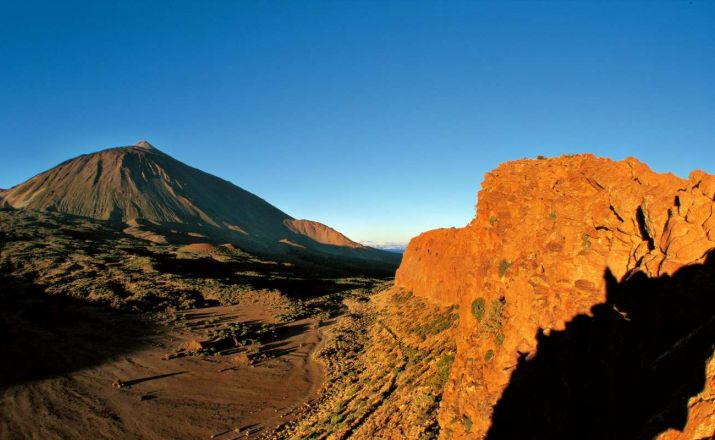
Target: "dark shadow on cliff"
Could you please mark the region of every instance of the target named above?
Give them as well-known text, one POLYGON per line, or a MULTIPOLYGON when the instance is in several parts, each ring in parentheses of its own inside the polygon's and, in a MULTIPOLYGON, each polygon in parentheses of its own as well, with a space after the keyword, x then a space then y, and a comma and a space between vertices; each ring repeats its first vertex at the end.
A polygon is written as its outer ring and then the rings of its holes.
POLYGON ((522 357, 494 411, 491 428, 487 435, 487 439, 559 439, 563 438, 616 439, 649 439, 671 428, 682 430, 687 422, 687 400, 704 389, 705 381, 705 365, 715 346, 715 251, 710 251, 704 264, 684 267, 671 276, 649 278, 641 272, 634 273, 618 282, 608 269, 605 275, 607 290, 607 301, 592 308, 592 317, 580 315, 568 323, 565 331, 554 331, 548 337, 539 332, 537 354, 530 360, 522 357))

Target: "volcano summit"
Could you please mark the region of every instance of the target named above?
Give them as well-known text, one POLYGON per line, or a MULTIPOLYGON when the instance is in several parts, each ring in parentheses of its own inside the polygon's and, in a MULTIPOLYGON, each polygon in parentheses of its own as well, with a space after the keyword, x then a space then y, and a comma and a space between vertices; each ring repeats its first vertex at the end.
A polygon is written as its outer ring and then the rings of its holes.
POLYGON ((399 264, 399 256, 358 244, 333 229, 318 222, 295 219, 259 197, 229 182, 182 163, 143 140, 132 146, 116 147, 68 160, 0 194, 0 207, 49 211, 125 224, 125 232, 156 242, 187 242, 206 241, 221 243, 230 242, 252 253, 291 260, 307 260, 323 264, 327 261, 350 266, 362 266, 392 270, 399 264))

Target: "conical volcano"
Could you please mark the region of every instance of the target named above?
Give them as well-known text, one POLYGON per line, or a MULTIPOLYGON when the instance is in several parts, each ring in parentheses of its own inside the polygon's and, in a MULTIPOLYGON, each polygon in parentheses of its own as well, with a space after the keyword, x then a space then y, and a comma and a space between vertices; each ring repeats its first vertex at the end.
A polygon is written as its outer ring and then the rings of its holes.
POLYGON ((53 211, 76 216, 88 217, 158 231, 171 232, 172 236, 203 237, 209 240, 233 243, 251 252, 296 258, 311 257, 336 257, 384 264, 394 268, 399 262, 394 255, 360 245, 334 230, 317 222, 295 219, 259 197, 227 181, 182 163, 143 140, 134 145, 108 149, 69 160, 0 194, 0 204, 9 208, 53 211))

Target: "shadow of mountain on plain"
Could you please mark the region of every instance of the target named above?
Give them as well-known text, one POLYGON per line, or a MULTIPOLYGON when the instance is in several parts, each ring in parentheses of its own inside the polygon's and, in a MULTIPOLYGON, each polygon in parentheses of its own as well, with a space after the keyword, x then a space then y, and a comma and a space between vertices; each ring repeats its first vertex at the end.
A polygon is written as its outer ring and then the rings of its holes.
POLYGON ((186 278, 211 278, 218 279, 227 284, 240 284, 250 286, 254 289, 276 289, 293 298, 309 298, 361 287, 366 287, 364 283, 347 281, 331 274, 322 272, 318 269, 311 270, 298 266, 287 267, 280 264, 262 264, 250 261, 230 261, 224 262, 205 257, 187 259, 148 250, 135 250, 135 252, 152 258, 158 271, 162 273, 172 274, 186 278), (241 275, 246 272, 257 274, 253 276, 241 275))
POLYGON ((650 439, 671 428, 682 430, 687 422, 688 400, 703 390, 706 378, 705 368, 715 346, 715 250, 710 250, 704 263, 683 267, 671 276, 651 278, 640 272, 629 274, 619 283, 608 269, 605 274, 607 289, 606 302, 592 307, 592 316, 580 315, 568 323, 565 331, 554 331, 548 337, 539 331, 537 353, 530 361, 523 355, 494 411, 487 439, 559 439, 563 438, 614 439, 650 439))
MULTIPOLYGON (((217 245, 229 243, 254 256, 269 261, 289 262, 309 271, 316 271, 322 274, 339 277, 352 276, 361 276, 381 278, 392 277, 399 266, 403 255, 369 247, 355 248, 321 243, 301 234, 297 234, 287 229, 285 231, 281 222, 281 232, 275 232, 284 238, 296 243, 299 247, 291 246, 277 241, 273 242, 269 237, 260 238, 247 236, 229 229, 212 226, 206 224, 176 223, 163 222, 159 224, 144 222, 139 230, 152 233, 165 238, 171 245, 184 245, 207 242, 217 245), (200 235, 188 235, 199 231, 200 235)), ((111 229, 122 231, 127 225, 120 221, 98 220, 111 229)), ((68 214, 60 214, 66 217, 73 217, 68 214)))
POLYGON ((8 386, 70 373, 102 363, 117 356, 130 354, 147 346, 150 342, 146 336, 152 332, 153 325, 139 316, 120 312, 65 296, 46 294, 42 288, 26 281, 0 274, 0 392, 8 386))

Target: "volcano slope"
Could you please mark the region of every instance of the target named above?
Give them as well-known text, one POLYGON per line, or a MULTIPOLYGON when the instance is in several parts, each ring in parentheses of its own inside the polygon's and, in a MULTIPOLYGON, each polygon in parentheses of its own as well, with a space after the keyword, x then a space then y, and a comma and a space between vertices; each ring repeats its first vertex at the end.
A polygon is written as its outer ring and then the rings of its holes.
POLYGON ((112 148, 71 159, 16 186, 0 193, 0 207, 46 211, 109 221, 123 228, 126 233, 157 243, 189 243, 199 238, 214 244, 231 243, 255 255, 286 261, 312 262, 321 266, 334 266, 391 275, 401 259, 394 254, 360 245, 331 228, 317 222, 293 218, 259 197, 229 182, 182 163, 143 140, 135 145, 112 148))
POLYGON ((434 230, 411 240, 396 276, 396 286, 438 305, 459 305, 456 355, 442 398, 438 420, 443 438, 712 438, 715 434, 715 265, 715 177, 696 170, 685 180, 670 174, 657 174, 633 158, 618 162, 587 155, 508 162, 486 175, 479 194, 476 218, 465 228, 434 230))

